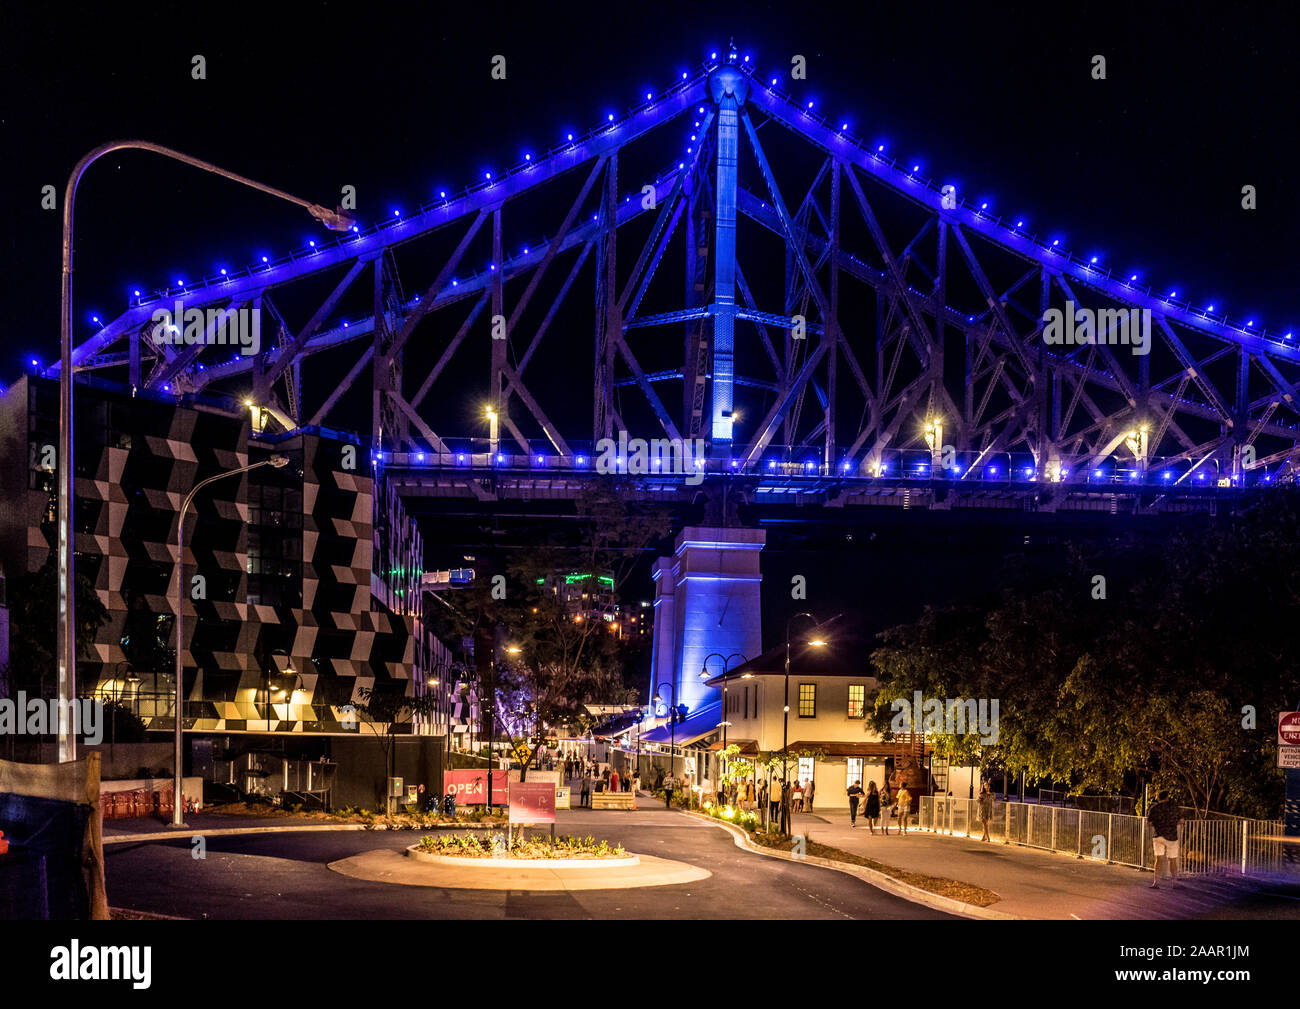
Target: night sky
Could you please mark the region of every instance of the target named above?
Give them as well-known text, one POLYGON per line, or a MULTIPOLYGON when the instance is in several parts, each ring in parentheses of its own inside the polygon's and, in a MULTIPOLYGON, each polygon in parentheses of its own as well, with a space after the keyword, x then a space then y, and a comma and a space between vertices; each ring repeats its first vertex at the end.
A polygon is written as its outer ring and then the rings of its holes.
MULTIPOLYGON (((787 75, 792 53, 807 56, 808 80, 785 82, 786 89, 938 177, 1063 240, 1061 246, 1276 329, 1298 327, 1296 148, 1300 7, 1244 4, 1136 9, 1131 5, 841 4, 704 5, 694 4, 400 5, 323 3, 209 8, 52 5, 0 13, 0 144, 9 211, 5 222, 0 382, 8 384, 32 355, 46 363, 57 355, 60 214, 40 208, 41 186, 62 187, 80 154, 110 138, 133 136, 173 146, 330 206, 344 183, 356 186, 363 224, 462 186, 636 104, 647 90, 659 91, 732 38, 766 76, 787 75), (1092 55, 1106 56, 1108 80, 1090 78, 1092 55), (507 56, 507 80, 490 80, 490 60, 507 56), (1241 187, 1256 186, 1258 210, 1241 209, 1241 187), (194 54, 207 57, 207 80, 190 79, 194 54)), ((123 310, 128 289, 158 287, 296 248, 322 232, 298 209, 148 154, 128 152, 98 162, 79 189, 75 332, 79 341, 92 335, 91 313, 109 320, 123 310)), ((530 383, 564 382, 541 361, 530 383)), ((430 279, 412 277, 408 294, 430 279)))
MULTIPOLYGON (((361 221, 432 197, 436 187, 458 188, 487 171, 629 107, 648 87, 658 90, 733 37, 765 73, 787 67, 792 52, 808 57, 808 79, 787 88, 933 172, 1066 239, 1063 245, 1257 318, 1261 326, 1300 324, 1294 291, 1300 218, 1295 172, 1300 11, 1288 5, 1223 4, 1138 11, 1133 5, 902 5, 747 4, 742 15, 690 5, 400 5, 323 3, 309 8, 229 5, 202 17, 172 6, 6 5, 0 35, 4 52, 0 120, 9 207, 3 237, 5 319, 0 378, 10 379, 28 350, 48 360, 57 350, 59 213, 40 209, 40 186, 62 188, 77 157, 107 138, 138 136, 184 149, 321 202, 331 202, 344 182, 357 186, 361 221), (190 58, 197 52, 208 58, 208 80, 190 80, 190 58), (508 56, 507 80, 488 79, 494 54, 508 56), (1240 209, 1240 188, 1257 186, 1258 211, 1240 209), (1106 55, 1108 80, 1090 79, 1090 58, 1106 55)), ((88 315, 116 316, 130 287, 155 286, 300 245, 317 227, 295 208, 143 153, 124 153, 94 166, 81 188, 76 306, 79 340, 93 332, 88 315)))

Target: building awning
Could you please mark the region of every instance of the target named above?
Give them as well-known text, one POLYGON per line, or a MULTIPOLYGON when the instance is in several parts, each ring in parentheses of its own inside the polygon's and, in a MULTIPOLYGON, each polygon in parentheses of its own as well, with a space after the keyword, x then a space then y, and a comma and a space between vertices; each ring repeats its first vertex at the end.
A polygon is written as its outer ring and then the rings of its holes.
MULTIPOLYGON (((728 738, 727 745, 738 745, 740 748, 739 752, 741 756, 756 756, 758 752, 757 741, 748 739, 738 739, 728 738)), ((712 743, 709 747, 709 751, 721 751, 723 748, 723 742, 719 739, 712 743)))
POLYGON ((689 745, 716 731, 720 731, 719 727, 721 704, 719 700, 689 715, 684 722, 678 723, 675 728, 667 723, 642 733, 641 738, 642 742, 665 743, 675 742, 679 746, 689 745))
MULTIPOLYGON (((870 742, 808 741, 800 740, 790 744, 788 749, 792 752, 800 750, 822 750, 830 757, 894 757, 912 752, 911 744, 879 741, 870 742)), ((933 746, 926 742, 925 753, 930 755, 933 746)))

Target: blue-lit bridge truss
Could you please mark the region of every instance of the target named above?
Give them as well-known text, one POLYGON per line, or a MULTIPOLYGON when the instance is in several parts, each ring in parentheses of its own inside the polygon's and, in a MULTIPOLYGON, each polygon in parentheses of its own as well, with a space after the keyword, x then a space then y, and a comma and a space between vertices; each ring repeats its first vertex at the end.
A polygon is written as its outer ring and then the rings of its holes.
MULTIPOLYGON (((950 500, 1018 506, 1027 495, 1047 507, 1101 507, 1121 496, 1143 511, 1192 506, 1219 493, 1291 480, 1300 438, 1300 353, 1288 334, 1258 330, 1070 254, 1053 241, 961 197, 946 208, 942 185, 757 75, 739 53, 723 53, 628 111, 466 189, 280 257, 131 297, 129 308, 75 350, 77 370, 110 370, 136 387, 171 394, 225 395, 253 403, 258 426, 338 425, 340 404, 356 389, 368 404, 374 458, 431 494, 567 493, 594 472, 600 438, 705 439, 705 459, 694 463, 707 480, 738 479, 754 494, 809 493, 823 500, 901 504, 950 500), (230 347, 156 345, 152 313, 179 298, 190 308, 259 308, 274 323, 259 356, 232 355, 230 347), (1043 313, 1066 302, 1095 309, 1150 309, 1152 340, 1147 356, 1107 343, 1048 347, 1043 340, 1043 313), (530 381, 529 369, 548 342, 592 372, 591 425, 551 419, 575 398, 572 383, 530 381), (501 427, 490 441, 445 403, 466 398, 453 366, 467 354, 480 355, 488 379, 473 396, 501 427), (425 239, 450 247, 402 268, 422 272, 420 294, 406 295, 397 268, 425 239), (506 228, 524 201, 529 229, 544 211, 555 219, 548 238, 530 242, 506 228), (304 363, 330 359, 326 388, 303 388, 304 363), (663 163, 666 144, 677 158, 662 172, 619 171, 622 164, 663 163), (309 284, 313 308, 282 311, 309 284), (416 346, 431 363, 414 370, 404 364, 416 346), (570 320, 576 302, 588 328, 579 335, 570 320)), ((645 486, 691 493, 687 473, 640 475, 645 486)))

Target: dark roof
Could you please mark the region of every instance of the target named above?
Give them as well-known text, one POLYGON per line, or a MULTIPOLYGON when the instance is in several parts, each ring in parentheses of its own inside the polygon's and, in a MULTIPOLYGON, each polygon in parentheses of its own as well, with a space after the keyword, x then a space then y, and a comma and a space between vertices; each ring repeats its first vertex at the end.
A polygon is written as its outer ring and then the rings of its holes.
POLYGON ((687 715, 686 721, 676 725, 675 729, 667 723, 644 732, 640 737, 642 741, 664 743, 675 741, 677 746, 687 745, 713 732, 718 731, 718 724, 721 719, 721 701, 715 701, 687 715))
MULTIPOLYGON (((791 639, 790 658, 790 675, 842 676, 859 678, 872 675, 869 659, 870 652, 880 643, 842 618, 833 618, 817 625, 816 631, 808 625, 797 628, 791 639), (812 637, 820 637, 827 643, 821 648, 806 643, 812 637)), ((730 683, 747 673, 755 675, 783 675, 785 671, 786 644, 784 640, 753 659, 729 671, 726 678, 730 683)), ((724 675, 718 673, 705 681, 709 686, 721 687, 724 675)))

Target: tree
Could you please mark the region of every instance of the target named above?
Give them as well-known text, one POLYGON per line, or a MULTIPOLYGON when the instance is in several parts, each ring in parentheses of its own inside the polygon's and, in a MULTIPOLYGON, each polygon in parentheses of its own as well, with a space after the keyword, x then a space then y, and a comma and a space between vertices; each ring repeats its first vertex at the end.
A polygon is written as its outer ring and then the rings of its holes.
MULTIPOLYGON (((373 734, 383 753, 387 778, 393 775, 393 756, 398 725, 410 723, 414 717, 428 717, 435 713, 436 697, 432 694, 409 696, 404 693, 404 685, 399 683, 387 688, 362 687, 357 690, 357 696, 360 703, 355 704, 357 712, 382 730, 373 734)), ((393 814, 393 804, 385 781, 382 787, 388 813, 393 814)))
POLYGON ((512 748, 528 755, 522 761, 521 780, 537 758, 538 744, 548 730, 564 723, 582 725, 588 718, 586 703, 623 703, 638 695, 627 684, 622 667, 624 646, 607 621, 572 612, 548 586, 570 572, 608 580, 616 595, 648 549, 669 532, 668 512, 658 506, 633 503, 620 480, 598 480, 584 487, 576 502, 577 522, 562 536, 551 535, 513 557, 498 574, 478 573, 473 586, 439 611, 448 637, 471 637, 475 644, 474 679, 487 717, 504 731, 512 748), (504 661, 496 656, 504 648, 504 661))
POLYGON ((1097 545, 1073 545, 1065 555, 1022 571, 995 590, 952 606, 926 610, 915 623, 888 630, 871 658, 883 682, 872 719, 878 729, 888 730, 892 701, 920 689, 925 697, 999 700, 998 739, 991 747, 972 735, 935 734, 934 746, 956 759, 1025 770, 1029 779, 1067 782, 1071 791, 1140 792, 1143 782, 1173 789, 1199 810, 1219 809, 1267 818, 1276 815, 1283 787, 1271 728, 1275 714, 1300 698, 1300 651, 1294 647, 1292 630, 1300 617, 1300 494, 1280 490, 1240 513, 1185 529, 1156 542, 1131 537, 1097 545), (1099 573, 1107 579, 1104 600, 1090 591, 1099 573))

